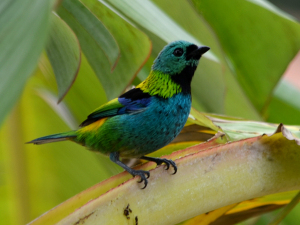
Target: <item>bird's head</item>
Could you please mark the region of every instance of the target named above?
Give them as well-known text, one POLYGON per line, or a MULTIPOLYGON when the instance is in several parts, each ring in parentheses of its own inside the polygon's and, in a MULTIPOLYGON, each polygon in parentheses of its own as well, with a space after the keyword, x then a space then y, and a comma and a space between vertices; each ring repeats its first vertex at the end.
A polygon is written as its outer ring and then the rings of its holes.
POLYGON ((181 41, 176 41, 169 44, 165 46, 153 63, 152 70, 161 72, 165 74, 171 75, 177 75, 181 73, 184 69, 188 68, 192 68, 196 69, 197 66, 202 55, 211 48, 204 46, 198 46, 189 42, 180 40, 181 41))
POLYGON ((191 94, 191 81, 200 59, 202 55, 211 48, 204 46, 198 46, 189 42, 185 41, 175 41, 165 46, 158 56, 154 61, 151 72, 147 79, 137 86, 137 88, 140 88, 143 92, 150 93, 150 95, 156 95, 165 98, 171 97, 175 94, 182 93, 187 94, 191 94))

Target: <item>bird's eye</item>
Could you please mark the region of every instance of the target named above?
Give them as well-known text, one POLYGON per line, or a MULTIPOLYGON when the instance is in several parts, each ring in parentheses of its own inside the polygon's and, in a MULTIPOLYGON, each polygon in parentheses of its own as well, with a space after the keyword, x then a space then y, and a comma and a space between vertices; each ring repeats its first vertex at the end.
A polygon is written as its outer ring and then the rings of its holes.
POLYGON ((176 48, 173 53, 174 56, 179 57, 183 55, 183 49, 181 48, 176 48))

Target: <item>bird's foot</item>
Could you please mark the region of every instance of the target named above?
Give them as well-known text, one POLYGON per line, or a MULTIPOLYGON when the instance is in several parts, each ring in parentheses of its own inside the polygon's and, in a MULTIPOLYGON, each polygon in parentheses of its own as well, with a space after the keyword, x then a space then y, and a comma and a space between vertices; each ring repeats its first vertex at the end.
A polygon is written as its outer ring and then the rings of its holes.
POLYGON ((137 170, 135 170, 129 167, 119 160, 119 152, 113 152, 111 153, 110 154, 110 160, 114 162, 120 166, 128 172, 133 176, 140 176, 141 178, 142 179, 138 182, 140 183, 144 182, 144 187, 141 189, 145 189, 147 187, 148 181, 147 179, 151 176, 150 175, 149 171, 137 170))
POLYGON ((177 170, 177 166, 176 166, 175 162, 169 159, 161 158, 157 158, 144 156, 142 157, 141 158, 141 159, 145 159, 146 160, 155 162, 158 165, 162 165, 160 164, 165 163, 166 165, 166 169, 167 171, 170 167, 170 164, 174 169, 174 173, 172 174, 176 174, 177 170))
POLYGON ((141 178, 141 180, 137 182, 140 183, 144 182, 144 187, 141 189, 145 189, 147 187, 148 181, 147 179, 150 177, 150 172, 148 171, 139 170, 135 170, 131 169, 133 170, 129 171, 128 172, 135 177, 136 176, 140 176, 141 178))

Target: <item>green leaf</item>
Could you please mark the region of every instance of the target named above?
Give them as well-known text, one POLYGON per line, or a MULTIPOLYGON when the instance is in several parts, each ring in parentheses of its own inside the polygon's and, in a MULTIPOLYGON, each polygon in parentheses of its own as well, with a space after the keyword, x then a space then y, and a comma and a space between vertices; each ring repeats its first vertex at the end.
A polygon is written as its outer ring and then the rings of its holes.
POLYGON ((2 123, 4 118, 12 108, 22 92, 25 83, 36 67, 38 59, 43 49, 47 36, 49 25, 49 19, 51 7, 51 0, 46 0, 42 1, 38 0, 17 0, 13 1, 9 0, 2 0, 0 7, 0 35, 1 39, 0 44, 0 97, 1 101, 0 114, 0 124, 2 123))
MULTIPOLYGON (((230 119, 226 119, 218 118, 218 116, 214 115, 205 114, 215 125, 221 128, 223 132, 227 135, 230 141, 244 139, 264 134, 270 134, 274 131, 273 130, 278 126, 280 129, 282 124, 275 124, 262 122, 252 121, 238 120, 240 121, 234 121, 230 119)), ((300 138, 300 135, 299 126, 290 126, 286 125, 286 126, 291 132, 289 135, 285 134, 288 139, 288 135, 292 138, 300 138)))
MULTIPOLYGON (((106 1, 116 7, 135 22, 142 26, 151 32, 159 36, 163 40, 168 43, 176 40, 181 39, 186 40, 199 45, 204 45, 200 41, 195 38, 186 31, 175 22, 152 2, 148 0, 141 1, 137 0, 125 1, 119 1, 113 0, 115 1, 106 1)), ((207 52, 203 57, 208 58, 213 61, 218 62, 218 60, 215 55, 211 52, 207 52)))
MULTIPOLYGON (((243 1, 235 0, 231 1, 223 0, 192 0, 199 13, 205 18, 212 28, 216 35, 229 59, 237 80, 257 110, 261 111, 266 107, 270 99, 273 90, 287 66, 300 48, 300 28, 299 24, 267 8, 253 3, 262 1, 243 1)), ((271 3, 264 2, 264 6, 271 3)))
POLYGON ((37 90, 37 92, 42 99, 49 105, 64 122, 69 128, 70 129, 74 130, 78 128, 78 124, 77 122, 68 108, 64 102, 62 102, 59 104, 57 104, 55 95, 49 91, 45 89, 39 89, 41 90, 37 90))
POLYGON ((108 99, 112 99, 121 94, 133 79, 149 56, 151 48, 151 44, 147 36, 101 3, 95 0, 84 0, 83 3, 107 28, 113 35, 120 47, 121 55, 119 62, 113 72, 111 72, 111 68, 105 55, 100 48, 94 37, 89 34, 83 25, 80 24, 64 6, 64 4, 58 9, 58 13, 68 24, 76 34, 80 42, 82 49, 95 73, 100 81, 105 90, 108 99))
POLYGON ((78 128, 79 122, 72 119, 86 117, 95 104, 100 104, 107 101, 103 90, 83 54, 82 63, 77 80, 62 103, 56 106, 53 96, 56 86, 54 75, 49 78, 48 74, 42 75, 39 69, 28 81, 16 110, 6 121, 0 132, 0 172, 5 176, 1 176, 1 190, 5 190, 2 196, 7 203, 1 201, 0 208, 4 208, 5 224, 25 224, 74 195, 91 186, 121 171, 119 167, 111 162, 107 157, 88 151, 81 146, 66 142, 40 146, 26 145, 24 143, 34 138, 49 134, 70 130, 70 126, 78 128), (17 217, 10 215, 16 213, 17 217), (50 84, 53 88, 49 90, 50 84))
MULTIPOLYGON (((72 113, 76 119, 76 128, 95 108, 107 102, 107 98, 104 90, 102 86, 89 64, 84 54, 82 54, 81 60, 81 64, 79 72, 75 82, 65 98, 64 98, 63 102, 67 103, 72 113)), ((47 84, 42 86, 42 89, 50 90, 53 94, 56 90, 56 82, 54 78, 54 74, 49 60, 45 54, 43 54, 39 62, 39 68, 43 74, 42 78, 43 82, 47 84)), ((39 87, 38 90, 39 91, 41 87, 39 87)))
POLYGON ((200 225, 198 224, 204 225, 208 225, 213 224, 214 221, 223 215, 231 209, 235 207, 237 204, 238 203, 233 203, 235 204, 230 205, 214 210, 197 216, 193 218, 183 222, 177 225, 200 225))
POLYGON ((273 122, 291 124, 300 124, 300 100, 299 102, 300 91, 292 84, 284 80, 283 80, 279 82, 277 87, 275 88, 273 97, 268 108, 266 112, 266 116, 268 120, 268 121, 273 122))
POLYGON ((282 221, 290 212, 299 202, 300 198, 300 191, 292 200, 289 204, 284 207, 279 213, 268 225, 277 225, 281 223, 279 222, 283 222, 282 221))
POLYGON ((120 54, 120 50, 118 45, 115 39, 99 19, 91 12, 79 1, 64 0, 62 5, 78 22, 94 40, 98 46, 103 52, 107 58, 112 70, 112 72, 117 64, 120 54))
POLYGON ((57 16, 58 15, 52 14, 52 21, 48 44, 46 48, 49 59, 53 68, 57 83, 58 89, 59 103, 64 97, 68 91, 71 87, 76 78, 79 68, 81 59, 79 43, 76 36, 66 23, 57 16))

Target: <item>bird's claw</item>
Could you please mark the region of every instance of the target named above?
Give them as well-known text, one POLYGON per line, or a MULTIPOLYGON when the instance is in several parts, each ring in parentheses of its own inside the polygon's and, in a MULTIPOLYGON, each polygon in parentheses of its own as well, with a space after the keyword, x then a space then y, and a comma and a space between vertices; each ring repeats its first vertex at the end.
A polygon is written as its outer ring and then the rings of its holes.
POLYGON ((164 170, 168 170, 170 168, 170 164, 174 169, 174 173, 172 174, 176 174, 177 170, 177 167, 174 161, 168 159, 162 158, 163 159, 158 159, 156 163, 158 164, 156 165, 162 165, 160 164, 165 163, 166 165, 166 169, 164 170))
POLYGON ((170 160, 165 160, 169 163, 165 163, 167 164, 167 166, 166 170, 168 170, 170 165, 172 165, 173 169, 174 167, 174 172, 171 174, 176 174, 177 172, 177 167, 174 161, 170 160))
POLYGON ((165 163, 166 165, 166 169, 167 171, 170 167, 170 164, 174 169, 174 173, 172 174, 176 174, 177 170, 177 166, 176 166, 175 162, 169 159, 161 158, 157 158, 145 156, 141 157, 141 159, 142 159, 155 162, 158 165, 162 165, 160 164, 165 163))
POLYGON ((150 178, 150 172, 146 171, 145 171, 147 176, 147 179, 150 178))
POLYGON ((145 189, 147 187, 148 181, 147 179, 150 177, 150 173, 147 171, 140 170, 136 170, 131 174, 134 176, 140 176, 141 178, 141 180, 137 182, 140 183, 144 182, 144 187, 141 189, 145 189))

